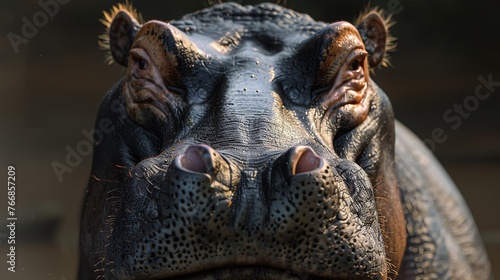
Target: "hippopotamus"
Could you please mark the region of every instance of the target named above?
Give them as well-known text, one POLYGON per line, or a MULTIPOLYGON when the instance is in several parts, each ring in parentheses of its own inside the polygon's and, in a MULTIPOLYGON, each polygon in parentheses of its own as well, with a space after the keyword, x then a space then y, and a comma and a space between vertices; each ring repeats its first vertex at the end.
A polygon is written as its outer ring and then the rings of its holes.
POLYGON ((327 23, 313 20, 310 16, 270 3, 244 6, 234 3, 222 3, 168 22, 156 20, 144 21, 138 12, 127 3, 118 5, 105 15, 106 31, 99 44, 109 51, 109 61, 125 67, 124 76, 104 97, 97 116, 92 169, 81 217, 79 279, 459 279, 492 279, 488 258, 471 214, 453 182, 432 154, 412 132, 396 120, 388 96, 371 78, 373 70, 387 63, 387 52, 394 46, 389 31, 391 20, 380 10, 368 9, 353 23, 342 21, 327 23))

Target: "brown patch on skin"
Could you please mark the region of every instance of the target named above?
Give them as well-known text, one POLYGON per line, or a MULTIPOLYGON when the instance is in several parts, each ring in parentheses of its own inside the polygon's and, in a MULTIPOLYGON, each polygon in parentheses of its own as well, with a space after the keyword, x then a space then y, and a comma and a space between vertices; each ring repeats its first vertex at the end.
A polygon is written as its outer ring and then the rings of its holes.
POLYGON ((326 36, 325 40, 331 41, 329 45, 322 54, 323 58, 320 64, 319 69, 315 83, 317 85, 327 85, 333 80, 340 69, 344 64, 347 57, 353 50, 358 48, 364 50, 364 44, 356 28, 351 24, 347 22, 337 22, 330 25, 331 32, 326 36))
POLYGON ((349 23, 345 22, 340 22, 330 25, 332 32, 324 39, 330 42, 328 47, 323 54, 324 58, 320 64, 319 70, 316 83, 320 85, 330 87, 326 94, 321 95, 321 99, 317 102, 328 112, 324 115, 328 119, 341 119, 340 127, 348 129, 358 125, 365 120, 368 115, 370 99, 367 95, 367 86, 369 79, 369 73, 367 61, 367 55, 361 38, 356 28, 349 23), (359 62, 359 68, 355 70, 348 69, 353 62, 359 62))
POLYGON ((180 79, 180 74, 177 70, 178 64, 176 55, 170 52, 165 45, 166 44, 167 36, 172 37, 177 41, 175 37, 180 33, 176 28, 160 21, 150 21, 143 26, 139 31, 133 44, 131 49, 140 48, 146 51, 149 56, 164 80, 173 86, 177 86, 180 79))
POLYGON ((178 87, 181 77, 178 68, 177 56, 166 47, 167 42, 175 41, 176 44, 184 38, 179 38, 181 34, 176 28, 163 22, 156 21, 152 21, 147 23, 141 28, 137 34, 129 54, 130 55, 129 64, 127 70, 127 77, 123 91, 124 96, 127 106, 127 111, 130 117, 137 122, 147 126, 149 120, 153 119, 162 120, 171 118, 171 108, 180 106, 172 106, 172 104, 178 104, 184 102, 181 97, 169 90, 167 86, 178 87))

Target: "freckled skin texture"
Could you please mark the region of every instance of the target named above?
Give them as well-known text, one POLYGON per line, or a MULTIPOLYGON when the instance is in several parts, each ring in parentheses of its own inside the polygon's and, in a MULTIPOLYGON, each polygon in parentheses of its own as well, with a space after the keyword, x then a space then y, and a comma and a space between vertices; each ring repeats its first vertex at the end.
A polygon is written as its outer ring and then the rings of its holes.
POLYGON ((126 68, 126 74, 104 97, 97 118, 111 120, 115 129, 95 144, 92 171, 82 213, 80 243, 80 279, 492 279, 488 260, 471 215, 453 183, 433 156, 409 130, 395 120, 390 102, 384 92, 369 78, 370 69, 382 63, 390 42, 385 19, 376 11, 367 12, 356 23, 338 22, 330 24, 315 21, 308 16, 273 4, 252 6, 224 3, 171 22, 151 21, 141 24, 129 6, 121 5, 109 16, 108 43, 113 60, 126 68))

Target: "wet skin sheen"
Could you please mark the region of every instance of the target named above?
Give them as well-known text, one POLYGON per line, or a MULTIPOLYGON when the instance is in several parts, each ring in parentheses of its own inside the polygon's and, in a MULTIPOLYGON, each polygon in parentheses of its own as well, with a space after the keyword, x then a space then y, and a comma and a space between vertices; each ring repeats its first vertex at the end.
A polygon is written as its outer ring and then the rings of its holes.
POLYGON ((252 6, 224 3, 170 22, 154 21, 143 22, 130 5, 117 5, 104 22, 108 28, 101 45, 109 49, 113 61, 126 69, 124 76, 105 96, 96 121, 111 120, 114 129, 96 142, 91 174, 81 221, 79 279, 491 279, 489 264, 473 220, 462 198, 441 166, 414 135, 395 120, 388 97, 370 78, 370 69, 385 63, 386 52, 391 46, 387 20, 377 10, 365 12, 355 23, 337 22, 329 24, 315 21, 308 16, 273 4, 252 6))

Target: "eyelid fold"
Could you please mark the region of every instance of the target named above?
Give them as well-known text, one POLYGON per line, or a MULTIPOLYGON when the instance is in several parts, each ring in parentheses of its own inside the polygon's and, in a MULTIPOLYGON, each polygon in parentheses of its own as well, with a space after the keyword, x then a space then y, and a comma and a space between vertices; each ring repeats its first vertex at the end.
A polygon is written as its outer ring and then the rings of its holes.
POLYGON ((346 60, 346 65, 350 65, 353 62, 357 60, 364 63, 362 64, 364 65, 360 65, 364 67, 365 65, 363 64, 366 64, 366 59, 368 56, 368 52, 365 50, 360 48, 358 49, 353 50, 346 60))
POLYGON ((181 93, 185 88, 183 78, 193 76, 190 71, 197 68, 194 65, 204 64, 209 58, 186 34, 171 24, 164 22, 153 20, 144 24, 138 32, 133 43, 132 48, 135 52, 131 52, 131 57, 134 58, 142 57, 146 59, 150 66, 154 66, 156 70, 160 73, 164 82, 181 93))
POLYGON ((134 48, 130 50, 129 55, 134 59, 144 59, 149 60, 149 56, 147 52, 144 49, 140 48, 134 48))
MULTIPOLYGON (((347 22, 341 21, 326 26, 310 37, 297 47, 293 54, 285 58, 281 63, 281 73, 275 81, 278 85, 291 101, 300 104, 314 104, 317 99, 317 95, 322 93, 330 89, 339 72, 348 61, 353 53, 360 55, 365 55, 366 50, 361 37, 357 29, 351 24, 347 22), (301 82, 285 79, 289 76, 303 75, 307 79, 301 82)), ((365 66, 365 73, 367 73, 365 66)))
POLYGON ((144 49, 140 48, 134 48, 129 51, 129 64, 131 64, 131 70, 133 71, 135 70, 135 66, 137 65, 139 70, 143 71, 148 69, 151 63, 151 60, 148 54, 144 49))
POLYGON ((320 87, 324 87, 331 83, 339 73, 347 65, 354 59, 359 56, 364 55, 367 53, 361 38, 356 28, 349 23, 342 22, 332 24, 326 28, 330 28, 324 38, 327 42, 327 45, 325 49, 322 53, 322 59, 319 66, 318 72, 316 77, 315 84, 320 87))

